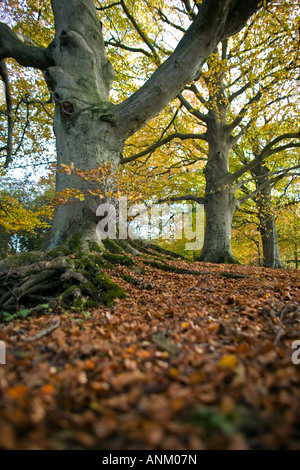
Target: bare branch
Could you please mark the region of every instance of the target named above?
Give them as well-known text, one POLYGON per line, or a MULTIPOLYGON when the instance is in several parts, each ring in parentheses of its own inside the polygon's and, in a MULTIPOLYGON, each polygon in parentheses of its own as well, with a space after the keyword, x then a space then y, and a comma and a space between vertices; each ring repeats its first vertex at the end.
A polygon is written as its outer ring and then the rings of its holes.
POLYGON ((130 21, 141 38, 149 48, 152 52, 154 58, 158 66, 160 64, 160 60, 155 48, 148 37, 145 32, 143 32, 134 17, 130 12, 127 7, 124 1, 125 0, 121 0, 120 3, 123 9, 123 10, 127 17, 130 21))
POLYGON ((198 203, 199 204, 204 204, 204 197, 199 197, 195 195, 186 195, 182 196, 173 196, 166 198, 157 200, 155 204, 160 204, 166 202, 172 202, 189 201, 193 201, 198 203))
POLYGON ((52 63, 50 48, 35 47, 24 44, 20 38, 4 23, 0 23, 0 61, 6 58, 13 58, 21 65, 28 67, 32 67, 45 71, 52 63))
POLYGON ((300 132, 296 133, 290 133, 284 134, 274 139, 268 144, 264 148, 254 159, 248 163, 249 164, 244 165, 235 172, 225 176, 222 180, 222 185, 232 184, 235 180, 255 167, 270 156, 288 149, 300 147, 300 142, 296 143, 289 143, 272 149, 272 147, 282 140, 300 138, 300 132))
POLYGON ((265 146, 261 152, 261 155, 266 153, 269 152, 272 147, 278 143, 284 140, 289 139, 293 139, 295 138, 300 139, 300 131, 297 132, 299 133, 287 133, 277 137, 270 142, 270 143, 265 146))
POLYGON ((230 134, 241 122, 245 116, 248 111, 250 106, 261 99, 262 95, 262 91, 260 91, 254 95, 242 108, 237 115, 237 117, 229 125, 225 126, 230 134))
POLYGON ((290 168, 283 170, 279 170, 271 172, 269 172, 266 174, 254 176, 243 181, 239 183, 235 186, 235 190, 242 188, 248 194, 250 193, 246 187, 244 187, 245 184, 252 181, 256 181, 261 179, 265 179, 267 177, 278 175, 283 175, 283 177, 288 176, 297 176, 300 174, 296 173, 291 173, 295 170, 299 169, 300 165, 297 165, 290 168))
POLYGON ((181 26, 176 24, 169 20, 165 14, 164 14, 160 8, 156 7, 155 8, 157 12, 157 13, 162 21, 176 29, 184 33, 186 32, 186 29, 181 26))
POLYGON ((187 86, 183 89, 188 90, 189 90, 193 92, 198 100, 199 100, 199 102, 205 106, 207 106, 207 102, 203 97, 195 84, 191 84, 190 86, 187 86))
POLYGON ((117 2, 115 2, 105 6, 100 7, 96 7, 97 10, 99 11, 103 11, 107 9, 109 9, 113 7, 121 4, 121 2, 119 1, 117 2))
POLYGON ((250 198, 252 199, 254 197, 265 188, 269 186, 273 186, 279 181, 284 178, 284 177, 289 176, 289 169, 288 169, 277 176, 273 178, 269 179, 256 188, 257 189, 253 191, 237 201, 238 206, 239 206, 244 203, 244 202, 250 198))
POLYGON ((51 96, 49 100, 46 101, 38 99, 32 99, 22 98, 21 102, 23 102, 27 105, 40 105, 48 116, 49 118, 53 119, 53 115, 47 110, 46 106, 49 104, 53 103, 53 97, 51 96))
POLYGON ((121 160, 121 164, 123 164, 131 162, 148 154, 151 153, 158 148, 166 144, 175 139, 185 140, 188 139, 198 139, 207 140, 206 135, 204 134, 182 134, 177 132, 172 134, 171 134, 165 138, 153 144, 146 149, 132 156, 126 158, 122 158, 121 160))
POLYGON ((106 41, 105 40, 105 45, 114 47, 129 51, 143 54, 150 58, 152 58, 152 54, 145 50, 145 49, 128 46, 120 42, 106 41))
POLYGON ((26 118, 22 134, 19 142, 14 152, 14 156, 15 156, 21 147, 23 143, 26 133, 27 129, 29 125, 29 104, 24 101, 26 105, 26 118))
POLYGON ((228 99, 229 103, 231 103, 233 101, 248 89, 252 87, 254 83, 248 82, 238 90, 230 95, 228 99))
POLYGON ((183 5, 184 3, 185 9, 187 13, 190 18, 190 19, 194 20, 195 19, 197 15, 196 14, 192 8, 189 0, 182 0, 183 5))
POLYGON ((177 96, 177 97, 185 108, 189 111, 189 113, 196 117, 200 120, 206 123, 207 121, 207 116, 203 113, 196 109, 186 100, 182 94, 183 93, 179 93, 177 96))

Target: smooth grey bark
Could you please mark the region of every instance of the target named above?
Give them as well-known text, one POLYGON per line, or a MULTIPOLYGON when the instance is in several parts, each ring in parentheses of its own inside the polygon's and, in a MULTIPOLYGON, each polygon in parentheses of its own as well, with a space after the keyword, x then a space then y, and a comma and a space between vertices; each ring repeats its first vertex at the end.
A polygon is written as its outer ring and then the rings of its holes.
POLYGON ((225 190, 220 190, 206 197, 205 206, 206 221, 204 243, 199 260, 199 261, 215 263, 237 263, 231 248, 231 234, 232 220, 236 204, 236 200, 234 195, 232 192, 225 190))
POLYGON ((88 171, 111 162, 112 170, 117 170, 124 143, 114 137, 112 130, 115 123, 107 116, 112 106, 109 102, 109 93, 114 75, 113 69, 106 56, 100 23, 97 17, 94 3, 90 1, 63 1, 53 0, 52 4, 55 21, 56 34, 53 43, 53 61, 55 65, 46 70, 46 80, 49 87, 53 92, 55 103, 54 129, 57 148, 57 166, 56 191, 60 193, 68 188, 75 188, 85 194, 85 201, 73 200, 71 204, 60 205, 56 210, 53 222, 49 248, 59 245, 75 233, 80 233, 90 240, 96 239, 96 209, 102 200, 88 191, 101 189, 104 197, 102 201, 107 202, 106 192, 115 190, 113 178, 107 178, 103 181, 87 180, 77 175, 60 172, 62 164, 70 166, 73 162, 75 169, 88 171))
POLYGON ((84 201, 76 200, 71 204, 65 204, 56 208, 49 247, 52 247, 62 243, 76 232, 81 234, 83 239, 92 239, 96 237, 96 208, 103 200, 107 202, 106 192, 114 192, 115 186, 113 177, 101 183, 86 181, 74 174, 60 173, 61 164, 70 166, 72 161, 76 169, 89 170, 110 162, 113 169, 117 173, 125 140, 161 111, 180 91, 185 84, 197 78, 203 64, 221 40, 239 31, 248 19, 258 8, 257 0, 204 0, 199 7, 198 12, 192 24, 170 57, 161 65, 140 90, 116 107, 109 103, 109 93, 113 77, 113 69, 106 57, 101 27, 93 0, 51 0, 55 21, 55 38, 48 48, 38 48, 25 45, 7 25, 0 24, 0 60, 10 56, 26 67, 35 67, 45 71, 45 76, 48 86, 52 90, 55 102, 54 132, 56 136, 58 168, 56 187, 58 192, 71 188, 84 192, 86 196, 84 201), (87 191, 96 189, 97 185, 103 188, 104 200, 92 195, 87 191))
POLYGON ((206 134, 206 139, 209 145, 208 159, 205 171, 206 188, 205 191, 204 204, 206 219, 204 243, 199 260, 204 262, 221 263, 235 263, 237 262, 232 252, 231 245, 231 231, 233 214, 237 206, 237 203, 234 191, 231 187, 220 184, 221 179, 229 173, 229 154, 231 147, 231 140, 229 135, 226 130, 225 118, 226 114, 226 107, 221 105, 221 101, 219 102, 218 110, 210 111, 206 118, 207 129, 206 134))
POLYGON ((263 207, 259 216, 260 224, 259 228, 262 242, 263 254, 263 267, 282 268, 278 243, 278 236, 276 228, 274 214, 265 214, 265 207, 263 207))
POLYGON ((263 164, 260 164, 252 169, 252 174, 260 179, 256 179, 256 185, 258 188, 263 185, 254 199, 257 205, 258 209, 259 229, 262 241, 263 255, 263 267, 282 268, 278 243, 278 236, 276 228, 275 218, 272 204, 271 185, 264 185, 265 182, 268 182, 270 170, 263 164))

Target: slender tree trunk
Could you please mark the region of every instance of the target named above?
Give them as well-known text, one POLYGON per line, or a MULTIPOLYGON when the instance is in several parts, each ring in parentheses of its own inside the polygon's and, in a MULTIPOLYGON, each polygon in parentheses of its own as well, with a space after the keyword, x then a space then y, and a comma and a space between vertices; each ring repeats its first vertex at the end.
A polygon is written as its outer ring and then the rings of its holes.
MULTIPOLYGON (((272 205, 271 187, 267 185, 259 192, 256 198, 256 202, 258 207, 259 229, 261 235, 263 251, 263 267, 282 268, 278 244, 278 236, 276 228, 274 212, 272 205)), ((265 176, 265 178, 260 178, 257 183, 258 186, 262 185, 266 180, 267 183, 268 177, 269 169, 261 163, 251 170, 253 174, 260 177, 265 176)))
POLYGON ((298 269, 299 262, 298 255, 298 247, 295 243, 295 258, 294 260, 295 264, 295 268, 298 269))
POLYGON ((278 237, 275 225, 275 222, 273 214, 260 214, 260 232, 262 241, 263 253, 263 266, 266 267, 282 268, 278 244, 278 237))
POLYGON ((278 233, 276 229, 276 225, 275 218, 274 219, 274 235, 275 253, 275 262, 274 267, 277 268, 283 268, 283 266, 281 260, 279 248, 278 239, 278 233))

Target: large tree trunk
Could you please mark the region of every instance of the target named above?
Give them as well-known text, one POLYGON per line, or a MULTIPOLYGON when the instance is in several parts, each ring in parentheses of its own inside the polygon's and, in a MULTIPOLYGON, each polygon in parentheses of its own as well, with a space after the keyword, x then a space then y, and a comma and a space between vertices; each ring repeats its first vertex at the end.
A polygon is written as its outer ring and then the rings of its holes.
POLYGON ((216 263, 237 263, 231 248, 231 231, 233 215, 236 208, 236 199, 233 190, 229 187, 224 187, 221 182, 222 178, 229 173, 229 164, 230 136, 227 135, 225 129, 225 123, 219 119, 221 115, 220 110, 217 112, 210 112, 207 121, 207 130, 206 134, 209 147, 208 161, 205 169, 206 187, 204 207, 206 216, 206 222, 203 248, 199 260, 202 261, 216 263))
POLYGON ((115 178, 107 169, 106 176, 98 181, 74 174, 76 170, 89 171, 109 164, 112 172, 116 175, 124 143, 116 138, 113 131, 114 123, 109 111, 114 107, 108 102, 110 89, 114 73, 105 53, 100 23, 96 15, 96 10, 90 2, 71 2, 70 9, 64 1, 64 8, 56 0, 53 5, 55 19, 56 33, 53 45, 53 55, 55 66, 49 67, 46 73, 46 80, 53 93, 56 106, 54 124, 57 148, 57 169, 56 190, 60 193, 72 187, 84 194, 84 201, 72 197, 70 203, 61 205, 56 209, 49 244, 50 248, 61 244, 75 233, 80 233, 83 239, 96 239, 96 209, 99 204, 108 201, 107 191, 111 195, 115 189, 115 178), (62 165, 75 165, 72 174, 61 172, 62 165), (88 191, 102 190, 102 198, 88 191))
POLYGON ((97 222, 96 212, 99 205, 105 203, 114 204, 113 195, 116 191, 117 179, 119 162, 122 145, 113 138, 108 124, 103 124, 100 129, 97 121, 97 140, 93 139, 95 132, 95 121, 92 116, 81 116, 66 132, 64 126, 55 127, 57 140, 58 160, 58 170, 56 184, 57 194, 70 188, 74 188, 84 195, 84 200, 73 198, 70 203, 60 205, 56 209, 52 226, 49 248, 60 245, 76 232, 81 234, 83 239, 98 240, 96 232, 97 222), (59 172, 60 166, 60 161, 69 166, 73 162, 75 168, 84 171, 94 170, 99 167, 100 175, 97 180, 96 175, 90 180, 78 175, 65 172, 59 172), (101 193, 100 197, 90 192, 101 193), (104 167, 104 176, 100 173, 104 167))
POLYGON ((214 192, 206 196, 204 205, 206 216, 206 221, 204 243, 202 251, 199 260, 201 261, 215 263, 237 263, 231 248, 231 231, 233 214, 236 206, 236 200, 234 194, 227 190, 221 190, 223 191, 214 192))
MULTIPOLYGON (((24 45, 15 33, 5 24, 0 24, 0 60, 11 57, 25 67, 35 67, 46 72, 45 77, 49 87, 52 91, 56 106, 54 127, 57 140, 58 166, 59 172, 61 164, 70 165, 72 161, 76 169, 88 170, 110 162, 117 171, 124 141, 160 112, 182 89, 186 84, 197 78, 202 66, 218 43, 241 29, 250 15, 258 9, 257 0, 225 0, 221 2, 214 0, 207 0, 201 4, 193 22, 169 58, 164 62, 138 91, 118 106, 114 106, 109 103, 109 93, 113 77, 113 70, 106 56, 100 21, 97 16, 97 12, 94 0, 51 0, 55 24, 55 38, 48 48, 41 48, 24 45)), ((53 247, 68 239, 75 229, 85 238, 87 233, 91 236, 96 219, 95 210, 100 200, 88 194, 83 202, 75 199, 73 204, 59 207, 56 211, 49 246, 53 247)), ((57 190, 60 192, 72 187, 85 193, 95 188, 94 184, 82 181, 78 176, 57 173, 57 190)), ((113 183, 105 181, 104 196, 113 191, 113 183)))

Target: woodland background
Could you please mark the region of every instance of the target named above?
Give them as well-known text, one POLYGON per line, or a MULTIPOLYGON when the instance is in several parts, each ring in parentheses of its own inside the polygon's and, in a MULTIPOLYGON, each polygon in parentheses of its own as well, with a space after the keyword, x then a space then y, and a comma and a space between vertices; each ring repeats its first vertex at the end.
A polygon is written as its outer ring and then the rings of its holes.
MULTIPOLYGON (((239 34, 223 42, 204 67, 198 81, 188 85, 162 113, 127 141, 120 173, 120 193, 128 196, 131 202, 153 203, 160 200, 185 200, 189 202, 203 199, 205 188, 205 169, 209 161, 209 142, 203 137, 207 126, 206 112, 213 114, 217 120, 225 119, 231 125, 232 139, 228 153, 228 161, 236 196, 241 202, 232 219, 232 247, 235 257, 242 263, 264 265, 263 244, 264 232, 277 231, 281 262, 284 267, 299 267, 299 140, 297 136, 299 128, 299 51, 298 2, 287 1, 283 9, 280 4, 259 11, 239 34), (266 151, 259 165, 247 171, 247 165, 274 142, 271 152, 266 151), (271 217, 275 220, 273 225, 267 222, 271 217)), ((55 149, 52 127, 53 99, 43 80, 42 73, 20 67, 12 60, 7 60, 7 74, 3 75, 0 118, 1 122, 1 203, 0 207, 1 257, 20 251, 40 248, 52 218, 54 201, 55 149), (6 100, 4 84, 8 85, 6 100)), ((189 2, 146 1, 108 2, 96 2, 102 24, 109 58, 114 65, 116 74, 111 97, 117 103, 132 94, 170 53, 196 14, 189 2)), ((48 2, 12 2, 2 1, 1 20, 9 23, 29 44, 46 45, 51 40, 53 20, 48 2)), ((180 253, 184 253, 184 241, 170 241, 165 247, 180 253)), ((69 194, 56 195, 60 203, 75 195, 70 188, 69 194)), ((200 253, 185 253, 190 258, 196 258, 200 253)))
MULTIPOLYGON (((238 34, 222 42, 208 59, 196 81, 190 82, 164 110, 126 142, 119 174, 118 195, 127 195, 131 203, 202 203, 210 184, 215 187, 218 169, 226 170, 219 189, 226 197, 219 199, 232 225, 232 256, 222 261, 238 261, 244 265, 201 261, 201 253, 185 251, 185 240, 154 240, 159 247, 138 245, 139 252, 124 253, 120 246, 108 239, 102 253, 93 245, 87 254, 73 244, 46 252, 40 251, 50 229, 55 207, 85 198, 82 192, 73 187, 55 195, 56 156, 52 129, 54 108, 53 96, 45 84, 43 74, 17 65, 11 58, 0 63, 2 82, 0 117, 0 279, 0 337, 6 346, 6 364, 0 366, 0 449, 198 450, 207 449, 300 449, 300 355, 300 289, 299 278, 300 232, 299 184, 300 0, 258 2, 261 7, 238 34), (14 309, 19 300, 28 302, 30 308, 14 309)), ((186 0, 95 0, 108 54, 116 72, 111 98, 117 104, 137 90, 169 55, 196 15, 198 2, 186 0)), ((26 45, 48 46, 54 34, 52 11, 48 0, 1 0, 0 21, 9 24, 26 45)), ((65 165, 62 170, 70 175, 75 168, 65 165)))

